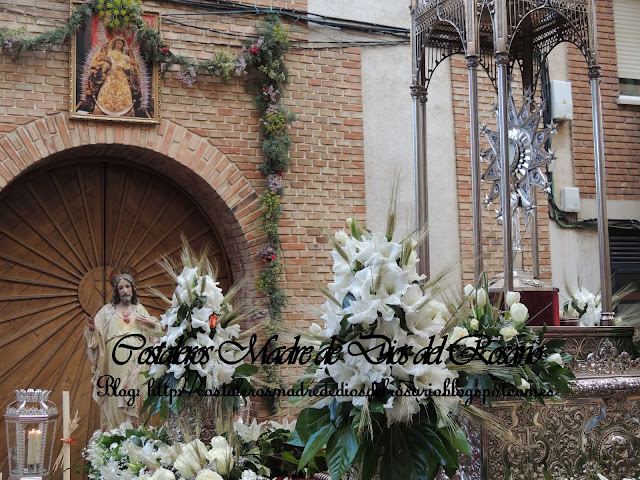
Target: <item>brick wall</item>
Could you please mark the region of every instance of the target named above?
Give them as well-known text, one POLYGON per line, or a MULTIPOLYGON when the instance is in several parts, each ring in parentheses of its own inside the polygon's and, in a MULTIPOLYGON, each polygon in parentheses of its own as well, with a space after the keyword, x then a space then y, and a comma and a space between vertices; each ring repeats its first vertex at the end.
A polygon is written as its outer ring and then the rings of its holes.
MULTIPOLYGON (((3 188, 30 163, 15 159, 28 150, 17 131, 23 125, 29 131, 42 123, 45 133, 33 132, 33 144, 40 142, 44 150, 28 158, 45 159, 53 153, 55 159, 65 158, 68 151, 64 143, 47 139, 46 127, 50 122, 54 131, 80 139, 80 143, 138 145, 149 150, 108 149, 107 153, 126 156, 135 161, 161 165, 163 173, 183 181, 185 189, 189 190, 188 176, 179 174, 182 164, 204 177, 212 190, 240 188, 212 194, 229 199, 220 206, 243 218, 240 227, 250 253, 239 268, 255 278, 261 267, 255 254, 263 243, 255 192, 262 193, 266 182, 256 169, 263 161, 258 123, 259 117, 245 88, 245 79, 234 79, 224 86, 218 78, 201 75, 193 89, 184 87, 172 71, 160 83, 162 124, 158 126, 68 120, 69 84, 69 46, 63 46, 49 53, 26 53, 16 61, 5 55, 0 58, 0 148, 0 171, 3 188), (209 151, 233 165, 219 170, 196 157, 209 151), (156 137, 169 138, 166 151, 161 154, 153 147, 156 137), (189 160, 172 161, 185 149, 189 151, 189 160), (173 139, 176 128, 184 134, 183 145, 173 139), (246 188, 233 187, 240 176, 248 182, 246 188), (19 153, 6 139, 17 138, 19 153)), ((343 228, 347 216, 365 220, 363 130, 360 50, 350 48, 326 50, 293 49, 286 57, 291 82, 283 97, 284 105, 299 117, 290 130, 292 139, 291 170, 284 177, 285 193, 280 231, 285 264, 282 283, 290 302, 284 313, 286 328, 302 328, 319 319, 312 307, 320 302, 317 286, 332 280, 329 250, 325 237, 337 228, 343 228)), ((163 36, 175 54, 187 54, 200 60, 208 58, 214 50, 222 48, 236 55, 240 52, 240 40, 225 35, 176 25, 164 20, 161 28, 163 36), (222 42, 230 47, 202 45, 194 42, 222 42)), ((19 13, 3 12, 0 26, 10 27, 25 26, 31 34, 37 34, 61 24, 69 16, 68 1, 42 1, 36 6, 26 6, 19 0, 9 0, 4 6, 19 13), (36 15, 43 11, 54 23, 25 14, 36 15)), ((180 21, 223 32, 252 35, 259 16, 226 15, 180 17, 180 21)), ((188 7, 177 4, 144 1, 145 9, 163 14, 189 11, 188 7)), ((256 5, 305 9, 306 2, 284 2, 259 0, 256 5)), ((84 148, 83 154, 102 151, 103 146, 84 148)), ((300 372, 284 372, 292 380, 300 372)), ((305 39, 304 28, 295 37, 305 39)))
MULTIPOLYGON (((597 6, 599 53, 602 76, 601 84, 604 130, 608 198, 618 200, 637 200, 640 189, 640 164, 637 160, 640 156, 640 106, 618 105, 617 100, 619 93, 617 69, 617 58, 612 0, 598 0, 597 6)), ((575 46, 570 45, 568 57, 569 79, 572 83, 574 108, 573 133, 573 161, 576 186, 580 188, 581 194, 588 198, 595 198, 595 169, 593 157, 593 138, 590 89, 585 59, 575 46)))

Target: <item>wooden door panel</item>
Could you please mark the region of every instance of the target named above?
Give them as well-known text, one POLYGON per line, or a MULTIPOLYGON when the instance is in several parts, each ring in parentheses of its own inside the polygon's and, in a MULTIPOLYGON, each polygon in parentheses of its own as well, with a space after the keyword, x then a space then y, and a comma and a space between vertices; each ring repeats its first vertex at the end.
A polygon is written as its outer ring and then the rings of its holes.
MULTIPOLYGON (((231 281, 227 257, 209 220, 205 218, 189 195, 171 181, 149 171, 116 160, 107 162, 84 162, 36 171, 6 188, 0 196, 0 356, 0 407, 3 411, 15 398, 12 390, 22 388, 41 388, 53 390, 52 400, 61 407, 61 391, 71 391, 72 411, 79 410, 81 423, 77 436, 78 444, 72 448, 72 464, 81 464, 81 452, 99 423, 99 410, 91 397, 89 363, 84 351, 83 317, 86 312, 92 315, 111 297, 112 289, 107 280, 116 267, 129 267, 136 271, 141 301, 153 316, 163 314, 167 306, 152 294, 151 288, 157 288, 169 296, 174 286, 157 262, 162 255, 168 255, 178 262, 182 244, 181 234, 185 235, 196 251, 206 244, 210 245, 210 258, 218 263, 223 288, 228 288, 231 281)), ((6 439, 0 434, 0 468, 7 476, 6 439)))

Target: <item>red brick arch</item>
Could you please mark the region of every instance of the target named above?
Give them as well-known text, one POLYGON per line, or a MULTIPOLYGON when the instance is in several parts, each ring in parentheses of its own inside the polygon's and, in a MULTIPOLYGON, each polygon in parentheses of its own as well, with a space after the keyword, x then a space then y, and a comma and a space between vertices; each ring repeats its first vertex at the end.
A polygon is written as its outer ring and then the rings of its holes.
POLYGON ((177 182, 197 200, 204 212, 212 218, 218 219, 219 232, 227 244, 227 249, 236 278, 247 274, 251 277, 256 267, 251 254, 258 246, 260 209, 258 193, 238 167, 225 155, 206 139, 171 121, 164 120, 158 125, 153 125, 83 121, 70 121, 66 112, 39 119, 18 127, 0 139, 0 191, 6 187, 13 179, 44 164, 81 157, 116 157, 144 165, 153 169, 177 182))

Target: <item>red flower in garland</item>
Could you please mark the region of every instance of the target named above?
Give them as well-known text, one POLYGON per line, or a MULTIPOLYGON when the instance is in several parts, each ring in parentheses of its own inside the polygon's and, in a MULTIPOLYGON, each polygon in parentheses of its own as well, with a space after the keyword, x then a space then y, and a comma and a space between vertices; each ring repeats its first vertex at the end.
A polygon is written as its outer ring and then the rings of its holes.
POLYGON ((251 55, 257 55, 259 50, 257 45, 254 45, 248 50, 251 55))
POLYGON ((217 315, 214 314, 209 317, 209 324, 211 329, 215 329, 217 324, 218 315, 217 315))
POLYGON ((170 54, 169 53, 169 47, 165 46, 161 48, 161 50, 164 55, 170 54))

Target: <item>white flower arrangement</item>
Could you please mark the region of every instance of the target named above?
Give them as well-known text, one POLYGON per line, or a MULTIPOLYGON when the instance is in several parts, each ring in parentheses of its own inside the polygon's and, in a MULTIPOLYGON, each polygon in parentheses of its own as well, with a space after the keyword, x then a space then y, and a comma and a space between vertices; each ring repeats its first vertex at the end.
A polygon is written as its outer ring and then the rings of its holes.
POLYGON ((313 406, 305 409, 300 414, 290 443, 304 448, 298 467, 311 462, 325 445, 326 461, 332 478, 340 478, 354 461, 362 462, 362 478, 372 478, 380 463, 380 479, 405 478, 434 478, 441 467, 451 476, 458 466, 458 455, 446 452, 468 452, 468 443, 452 413, 460 404, 454 386, 458 373, 447 368, 448 352, 443 332, 451 316, 446 306, 435 298, 439 277, 428 283, 417 271, 416 239, 408 237, 398 242, 392 240, 394 220, 391 215, 387 234, 369 232, 358 227, 353 219, 346 220, 350 233, 339 231, 331 238, 334 279, 323 292, 328 299, 322 307, 323 326, 312 325, 308 336, 321 341, 321 351, 326 353, 319 365, 311 367, 300 383, 311 390, 313 406), (420 352, 429 357, 426 361, 414 358, 420 352), (439 357, 428 352, 438 347, 439 357), (357 452, 365 453, 356 461, 357 452))
MULTIPOLYGON (((168 347, 191 347, 195 349, 206 349, 214 354, 209 356, 209 361, 203 364, 199 362, 171 363, 164 365, 153 365, 149 373, 154 376, 165 372, 173 375, 176 380, 180 381, 192 371, 206 379, 206 387, 210 389, 217 388, 232 381, 235 365, 229 365, 221 361, 217 353, 225 342, 237 338, 240 333, 240 325, 223 322, 233 311, 231 304, 225 301, 219 284, 212 275, 201 272, 197 267, 190 268, 187 265, 177 277, 177 285, 173 295, 170 309, 161 316, 161 324, 166 330, 165 335, 156 343, 168 347)), ((225 352, 231 357, 233 353, 225 352)))
POLYGON ((290 422, 285 418, 282 423, 271 420, 264 421, 260 423, 254 418, 250 424, 244 424, 241 420, 234 422, 233 427, 234 431, 243 443, 248 443, 257 441, 263 433, 270 431, 281 430, 285 430, 292 432, 295 428, 296 420, 290 422))
POLYGON ((83 454, 87 462, 88 478, 94 480, 178 480, 182 479, 209 480, 227 480, 231 478, 240 478, 244 480, 265 480, 247 467, 235 467, 235 453, 224 436, 213 437, 208 445, 197 439, 187 443, 181 442, 171 443, 164 428, 158 429, 153 427, 133 429, 131 424, 124 424, 117 428, 109 431, 96 430, 83 454))
MULTIPOLYGON (((411 391, 444 389, 445 381, 452 382, 459 375, 446 367, 447 351, 443 353, 440 363, 428 364, 409 362, 403 365, 384 362, 373 364, 361 353, 359 344, 367 351, 380 352, 388 346, 382 338, 393 339, 395 349, 412 348, 414 353, 428 347, 432 338, 438 340, 449 316, 446 306, 432 298, 428 289, 423 290, 419 282, 425 278, 416 271, 417 257, 410 238, 396 243, 381 233, 364 232, 349 236, 343 230, 334 235, 333 261, 334 282, 328 285, 330 295, 322 308, 324 324, 322 335, 326 344, 335 335, 353 337, 352 341, 344 342, 341 347, 341 359, 315 371, 314 381, 324 384, 330 382, 345 386, 345 390, 368 391, 382 384, 395 391, 406 389, 411 391), (380 337, 372 339, 363 339, 359 335, 380 337)), ((390 395, 385 398, 382 406, 388 423, 407 423, 419 410, 421 402, 434 401, 443 420, 458 403, 458 397, 433 397, 423 394, 405 397, 406 401, 390 395)), ((342 395, 334 398, 339 402, 349 402, 360 408, 369 401, 366 395, 342 395)), ((330 405, 334 397, 325 397, 315 405, 319 408, 330 405)), ((352 220, 350 225, 352 232, 356 231, 352 220)))
MULTIPOLYGON (((177 282, 171 300, 164 298, 171 306, 161 317, 161 323, 165 331, 164 336, 157 341, 154 348, 164 353, 159 356, 163 363, 152 365, 148 373, 151 393, 143 405, 143 411, 150 407, 151 413, 160 412, 164 417, 169 409, 175 412, 179 411, 184 393, 215 398, 215 392, 225 386, 230 390, 251 389, 248 378, 258 370, 257 366, 238 363, 239 347, 232 346, 230 341, 242 339, 240 323, 247 313, 245 308, 233 308, 232 302, 239 288, 238 284, 224 296, 216 278, 215 270, 208 261, 206 251, 196 256, 185 242, 182 254, 183 267, 180 274, 175 274, 175 266, 167 260, 161 262, 167 272, 177 282), (175 392, 173 397, 167 394, 168 390, 175 392)), ((221 398, 233 409, 236 399, 221 398)))
POLYGON ((580 326, 586 326, 591 327, 600 325, 601 315, 602 311, 600 294, 594 294, 582 286, 578 289, 573 289, 567 288, 571 298, 563 304, 562 311, 562 316, 575 317, 579 317, 580 326))
MULTIPOLYGON (((544 331, 535 332, 526 326, 529 315, 528 308, 521 302, 520 292, 507 292, 504 298, 506 311, 492 305, 486 288, 487 284, 485 275, 480 280, 484 286, 476 288, 472 285, 467 285, 464 289, 464 297, 457 307, 457 311, 462 312, 463 319, 450 333, 451 341, 468 348, 482 345, 482 358, 478 357, 475 351, 470 351, 467 355, 475 355, 460 373, 460 385, 467 390, 471 388, 480 388, 492 393, 482 397, 484 402, 490 406, 494 392, 500 392, 502 386, 511 390, 516 389, 522 392, 525 399, 544 402, 544 398, 536 393, 542 391, 560 393, 571 391, 569 384, 575 377, 564 365, 573 358, 564 351, 564 340, 555 339, 544 341, 544 331), (521 354, 516 352, 537 352, 535 355, 521 354)), ((472 397, 465 397, 465 401, 470 401, 472 397)))

